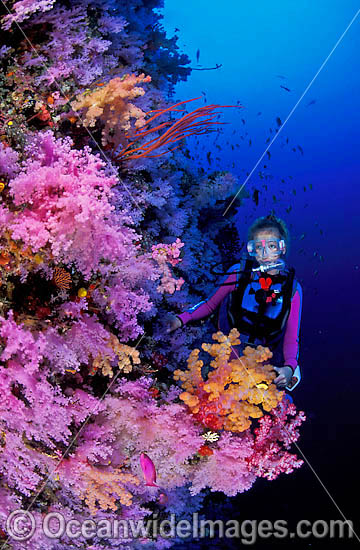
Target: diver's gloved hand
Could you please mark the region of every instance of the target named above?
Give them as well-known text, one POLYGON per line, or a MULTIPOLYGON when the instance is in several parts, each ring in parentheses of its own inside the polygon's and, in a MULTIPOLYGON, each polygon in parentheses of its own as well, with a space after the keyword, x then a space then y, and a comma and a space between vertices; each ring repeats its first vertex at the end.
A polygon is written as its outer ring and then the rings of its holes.
POLYGON ((289 383, 291 379, 293 374, 293 370, 290 366, 278 367, 273 366, 275 367, 272 368, 278 373, 278 375, 273 381, 277 386, 279 388, 285 388, 289 383))
POLYGON ((173 331, 182 326, 182 323, 180 319, 176 316, 175 316, 171 319, 170 324, 170 325, 166 331, 168 333, 169 333, 173 331))

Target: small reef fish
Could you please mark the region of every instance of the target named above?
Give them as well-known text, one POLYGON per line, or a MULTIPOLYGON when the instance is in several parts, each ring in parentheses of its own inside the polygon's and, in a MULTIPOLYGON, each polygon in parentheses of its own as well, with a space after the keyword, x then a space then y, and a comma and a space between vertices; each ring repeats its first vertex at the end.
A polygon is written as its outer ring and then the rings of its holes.
POLYGON ((162 505, 166 505, 168 501, 168 497, 165 493, 161 493, 159 496, 158 501, 158 503, 162 505))
POLYGON ((156 470, 154 464, 150 458, 145 453, 141 453, 140 458, 140 463, 146 483, 146 486, 150 486, 159 487, 155 482, 156 482, 156 470))

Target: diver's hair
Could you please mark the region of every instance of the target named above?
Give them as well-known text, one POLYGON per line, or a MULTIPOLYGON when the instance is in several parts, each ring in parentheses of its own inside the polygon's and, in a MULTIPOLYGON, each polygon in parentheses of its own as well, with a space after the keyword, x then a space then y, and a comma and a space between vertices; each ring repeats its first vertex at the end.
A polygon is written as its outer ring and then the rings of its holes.
POLYGON ((285 223, 282 219, 277 217, 273 213, 266 216, 257 218, 250 227, 248 231, 248 240, 253 240, 256 232, 266 229, 276 229, 279 233, 280 237, 285 241, 287 252, 287 254, 289 249, 290 243, 290 236, 289 232, 285 223))

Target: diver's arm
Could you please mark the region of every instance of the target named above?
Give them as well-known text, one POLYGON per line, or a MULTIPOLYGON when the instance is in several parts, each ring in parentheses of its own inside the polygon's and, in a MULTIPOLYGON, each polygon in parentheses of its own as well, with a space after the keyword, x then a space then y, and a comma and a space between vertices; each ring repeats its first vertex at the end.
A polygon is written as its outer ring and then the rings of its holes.
MULTIPOLYGON (((216 291, 208 299, 197 304, 188 310, 176 316, 181 320, 183 326, 184 325, 191 321, 199 320, 212 314, 227 295, 236 288, 237 273, 232 273, 227 276, 216 291)), ((234 271, 238 264, 234 265, 227 271, 231 272, 234 271)))
POLYGON ((294 371, 298 364, 299 344, 299 334, 301 318, 302 304, 302 290, 300 284, 297 282, 296 290, 292 299, 290 313, 287 322, 286 330, 283 344, 284 366, 291 366, 294 371))

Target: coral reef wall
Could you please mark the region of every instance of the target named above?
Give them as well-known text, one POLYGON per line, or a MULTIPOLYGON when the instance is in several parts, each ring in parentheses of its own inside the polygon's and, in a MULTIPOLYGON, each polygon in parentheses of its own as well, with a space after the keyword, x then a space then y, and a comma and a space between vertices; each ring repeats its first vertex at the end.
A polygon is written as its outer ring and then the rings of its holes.
MULTIPOLYGON (((259 475, 271 479, 302 465, 288 450, 304 417, 274 386, 269 352, 249 353, 235 362, 223 361, 238 335, 215 335, 221 346, 206 344, 202 348, 215 358, 216 367, 206 383, 199 369, 197 343, 210 342, 213 326, 200 323, 168 335, 165 330, 170 316, 197 302, 215 286, 207 267, 218 262, 228 268, 229 258, 224 236, 232 241, 234 252, 241 250, 233 223, 220 215, 236 187, 237 177, 227 172, 200 173, 192 163, 182 134, 189 126, 190 117, 179 123, 190 103, 171 109, 175 83, 189 75, 188 59, 161 27, 161 1, 133 0, 127 2, 26 0, 3 3, 1 15, 0 82, 0 384, 2 392, 0 422, 0 541, 4 548, 37 550, 81 548, 166 548, 182 537, 151 534, 93 532, 88 536, 74 537, 70 531, 52 537, 40 526, 48 514, 68 520, 105 522, 168 519, 172 513, 184 520, 200 509, 205 494, 215 490, 231 496, 249 489, 259 475), (18 508, 31 512, 36 528, 16 538, 8 516, 18 508), (229 393, 226 382, 229 375, 234 382, 229 393)), ((197 135, 214 128, 204 120, 205 113, 194 108, 197 135)))

